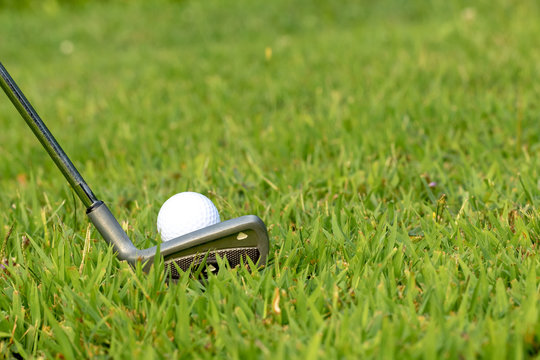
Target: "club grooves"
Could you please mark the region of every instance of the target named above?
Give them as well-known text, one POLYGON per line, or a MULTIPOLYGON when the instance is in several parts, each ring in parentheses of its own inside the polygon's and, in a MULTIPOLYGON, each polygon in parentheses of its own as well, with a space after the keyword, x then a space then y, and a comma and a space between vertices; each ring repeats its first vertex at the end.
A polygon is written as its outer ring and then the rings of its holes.
POLYGON ((257 247, 248 247, 246 248, 236 248, 213 251, 210 252, 206 258, 206 254, 196 254, 170 260, 165 262, 165 269, 166 273, 169 273, 172 279, 178 279, 180 276, 177 267, 186 272, 191 267, 195 267, 201 264, 206 259, 206 264, 214 266, 217 270, 218 264, 216 257, 217 255, 221 258, 226 258, 231 268, 233 268, 241 264, 247 262, 247 257, 249 257, 255 264, 261 255, 257 247))

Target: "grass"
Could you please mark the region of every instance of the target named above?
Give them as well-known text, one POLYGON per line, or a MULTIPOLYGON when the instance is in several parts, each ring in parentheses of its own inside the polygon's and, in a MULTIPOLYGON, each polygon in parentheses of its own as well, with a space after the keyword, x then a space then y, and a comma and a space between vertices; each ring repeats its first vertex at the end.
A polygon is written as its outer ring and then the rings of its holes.
POLYGON ((378 2, 208 1, 69 4, 51 1, 18 7, 12 2, 0 9, 1 59, 99 197, 107 202, 139 247, 160 242, 154 224, 160 205, 173 193, 190 190, 207 194, 216 204, 223 220, 253 212, 265 220, 272 240, 268 266, 258 273, 237 269, 211 276, 205 284, 186 275, 176 284, 167 284, 159 266, 147 275, 118 261, 84 216, 84 209, 5 97, 0 102, 0 191, 2 257, 8 262, 0 278, 0 353, 7 357, 230 358, 527 358, 540 356, 539 287, 540 118, 539 7, 535 1, 423 2, 382 1, 378 2))

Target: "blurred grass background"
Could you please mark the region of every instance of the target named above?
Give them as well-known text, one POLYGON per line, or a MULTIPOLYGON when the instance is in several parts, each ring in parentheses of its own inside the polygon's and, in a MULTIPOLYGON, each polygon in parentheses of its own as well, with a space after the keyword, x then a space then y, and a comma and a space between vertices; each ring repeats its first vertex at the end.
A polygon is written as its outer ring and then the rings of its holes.
POLYGON ((538 322, 539 158, 539 6, 537 2, 349 1, 252 2, 240 0, 227 3, 182 1, 126 2, 0 1, 0 58, 99 197, 110 205, 139 247, 156 244, 155 218, 160 206, 173 193, 189 190, 204 193, 216 203, 223 219, 254 212, 269 225, 272 249, 268 269, 251 275, 241 270, 219 275, 204 286, 186 275, 179 285, 167 286, 158 271, 146 277, 117 262, 95 232, 88 233, 84 210, 7 99, 0 101, 0 200, 4 235, 14 225, 3 254, 11 263, 2 281, 4 321, 0 321, 1 350, 37 356, 78 355, 232 357, 427 357, 537 357, 540 341, 538 322), (85 242, 90 242, 88 257, 83 261, 85 242))

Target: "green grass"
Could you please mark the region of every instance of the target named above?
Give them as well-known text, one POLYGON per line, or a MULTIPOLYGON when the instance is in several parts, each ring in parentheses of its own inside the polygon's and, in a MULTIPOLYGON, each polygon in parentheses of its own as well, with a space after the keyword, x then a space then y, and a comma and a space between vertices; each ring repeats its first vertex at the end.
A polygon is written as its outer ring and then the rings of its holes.
POLYGON ((7 268, 0 275, 0 353, 6 356, 38 357, 201 358, 527 358, 540 356, 539 246, 540 242, 540 80, 540 7, 536 1, 425 2, 383 1, 341 2, 209 1, 67 4, 53 1, 0 8, 0 57, 98 196, 107 202, 138 246, 147 247, 160 241, 154 225, 160 205, 173 193, 190 190, 206 194, 215 202, 224 220, 253 212, 266 221, 271 239, 269 262, 263 271, 250 273, 243 268, 220 273, 203 284, 185 274, 177 284, 167 284, 159 267, 146 275, 119 261, 85 218, 82 206, 6 98, 0 96, 0 239, 7 268))

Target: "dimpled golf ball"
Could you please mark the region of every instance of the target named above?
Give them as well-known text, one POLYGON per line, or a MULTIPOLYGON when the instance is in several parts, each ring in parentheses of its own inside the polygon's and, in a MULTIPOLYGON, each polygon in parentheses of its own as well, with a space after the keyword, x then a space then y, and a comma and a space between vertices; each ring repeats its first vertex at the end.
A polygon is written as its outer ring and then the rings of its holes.
POLYGON ((220 222, 220 218, 217 209, 210 199, 201 194, 193 192, 183 192, 174 195, 163 204, 158 214, 157 221, 157 229, 160 234, 163 241, 167 241, 200 229, 220 222))

